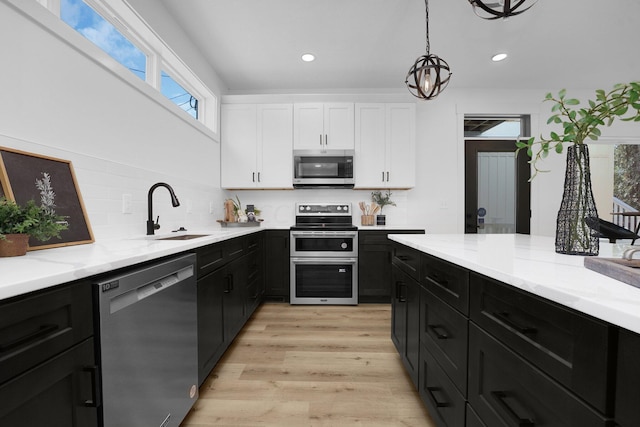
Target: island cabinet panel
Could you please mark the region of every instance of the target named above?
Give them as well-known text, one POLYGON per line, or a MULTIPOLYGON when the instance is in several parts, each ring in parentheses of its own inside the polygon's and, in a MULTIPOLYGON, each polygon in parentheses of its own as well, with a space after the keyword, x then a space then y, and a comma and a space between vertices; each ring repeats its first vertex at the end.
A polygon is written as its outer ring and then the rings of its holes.
POLYGON ((419 330, 420 314, 420 287, 417 281, 398 266, 394 257, 394 263, 392 269, 392 290, 393 294, 392 305, 392 328, 391 332, 392 340, 401 357, 401 359, 415 387, 418 388, 418 380, 420 336, 419 330))
POLYGON ((469 314, 469 271, 456 265, 427 254, 422 254, 421 263, 421 277, 423 285, 431 292, 456 309, 465 315, 469 314))
POLYGON ((465 426, 468 427, 488 427, 487 425, 482 422, 476 413, 473 409, 468 403, 466 406, 466 422, 465 426))
POLYGON ((640 426, 640 396, 639 392, 640 384, 640 335, 629 331, 625 329, 621 329, 619 335, 617 365, 615 417, 617 425, 624 427, 640 426))
POLYGON ((436 361, 436 360, 423 344, 420 352, 419 385, 419 393, 422 400, 428 409, 432 417, 438 421, 438 425, 450 427, 465 426, 465 413, 466 397, 460 393, 459 389, 436 361))
POLYGON ((367 230, 359 229, 358 234, 358 301, 361 303, 391 303, 391 288, 389 284, 391 281, 391 271, 392 241, 388 239, 388 234, 424 234, 424 230, 367 230))
POLYGON ((531 294, 519 290, 478 274, 471 273, 471 320, 542 371, 592 405, 603 414, 611 415, 613 411, 613 372, 610 366, 615 359, 613 342, 615 335, 615 331, 612 326, 531 294))
POLYGON ((469 334, 469 393, 468 398, 471 405, 486 425, 491 427, 532 426, 538 427, 557 426, 583 427, 588 426, 613 426, 612 421, 594 409, 574 394, 569 392, 550 377, 475 325, 471 322, 469 334))
POLYGON ((392 263, 401 270, 417 281, 420 281, 420 252, 414 249, 398 244, 393 244, 392 263))
POLYGON ((420 339, 424 348, 428 350, 458 390, 464 397, 467 393, 467 365, 468 319, 450 306, 431 293, 423 286, 421 290, 420 327, 420 339))

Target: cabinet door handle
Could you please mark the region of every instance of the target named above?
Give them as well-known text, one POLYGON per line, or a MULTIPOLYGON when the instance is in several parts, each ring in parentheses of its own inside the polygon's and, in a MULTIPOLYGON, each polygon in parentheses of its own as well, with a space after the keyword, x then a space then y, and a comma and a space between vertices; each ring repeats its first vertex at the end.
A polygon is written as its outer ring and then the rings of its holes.
POLYGON ((407 302, 406 292, 407 286, 404 282, 400 282, 398 286, 399 292, 399 299, 398 297, 399 302, 407 302), (405 292, 402 291, 404 290, 405 292))
POLYGON ((383 183, 385 179, 384 178, 385 174, 383 170, 382 173, 382 179, 381 179, 383 183))
POLYGON ((389 171, 387 171, 386 174, 386 180, 388 183, 390 178, 389 175, 389 171))
POLYGON ((322 134, 320 134, 319 137, 319 141, 321 148, 323 144, 322 138, 322 134))
POLYGON ((257 178, 258 182, 261 182, 261 174, 259 171, 257 174, 257 178))
POLYGON ((437 339, 442 340, 450 338, 450 336, 446 329, 441 325, 428 325, 428 328, 435 334, 437 339))
POLYGON ((101 396, 100 392, 101 388, 99 383, 98 370, 98 366, 84 366, 81 371, 90 373, 91 377, 91 384, 92 394, 90 400, 85 400, 84 405, 87 407, 97 407, 101 406, 101 396))
POLYGON ((410 260, 410 257, 406 255, 398 255, 396 256, 399 260, 403 261, 407 261, 410 260))
POLYGON ((450 403, 445 401, 439 401, 436 396, 435 393, 439 393, 443 395, 444 395, 444 393, 440 387, 427 387, 427 390, 431 398, 434 402, 437 408, 438 407, 446 407, 450 406, 450 403))
POLYGON ((329 145, 328 144, 328 136, 329 135, 325 134, 325 146, 329 145))
POLYGON ((255 182, 255 172, 253 172, 252 175, 252 182, 255 182))
MULTIPOLYGON (((523 418, 507 403, 505 399, 509 397, 514 400, 516 400, 514 396, 509 396, 506 392, 502 391, 492 391, 491 394, 498 403, 502 409, 506 412, 511 420, 519 427, 534 427, 535 425, 534 420, 528 417, 523 418)), ((518 405, 522 407, 521 403, 518 405)))
POLYGON ((445 279, 440 278, 437 274, 433 273, 431 274, 427 274, 427 278, 439 285, 443 287, 448 288, 448 281, 445 279))
POLYGON ((58 325, 54 324, 39 325, 41 326, 37 330, 18 338, 8 342, 0 344, 0 352, 4 352, 16 347, 38 340, 40 338, 45 336, 58 329, 58 325))
POLYGON ((230 292, 232 289, 232 276, 233 275, 229 274, 225 276, 225 281, 226 281, 224 289, 224 293, 230 293, 230 292))
POLYGON ((492 314, 496 318, 501 322, 511 328, 524 335, 529 334, 533 334, 537 333, 537 329, 533 327, 519 325, 510 318, 508 312, 496 312, 492 314))

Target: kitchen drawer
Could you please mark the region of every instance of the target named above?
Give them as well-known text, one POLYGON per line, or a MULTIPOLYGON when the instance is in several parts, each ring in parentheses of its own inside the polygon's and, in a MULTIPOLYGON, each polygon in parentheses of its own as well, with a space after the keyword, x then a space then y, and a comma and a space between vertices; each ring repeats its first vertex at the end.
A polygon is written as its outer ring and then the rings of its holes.
POLYGON ((420 269, 420 252, 411 248, 400 244, 394 243, 392 253, 392 263, 397 266, 411 277, 417 281, 419 281, 420 269))
POLYGON ((420 353, 420 368, 419 393, 422 400, 424 402, 433 418, 439 419, 437 423, 440 426, 453 427, 465 426, 465 407, 466 401, 424 345, 421 346, 420 353))
POLYGON ((470 323, 469 356, 469 402, 486 425, 492 427, 531 426, 540 427, 555 426, 578 427, 613 426, 612 421, 597 412, 569 391, 475 325, 470 323))
POLYGON ((224 242, 213 244, 197 249, 196 255, 197 257, 197 263, 198 279, 210 273, 223 266, 226 262, 225 257, 224 242))
POLYGON ((426 232, 423 230, 364 230, 360 229, 358 233, 360 245, 389 245, 393 242, 387 238, 389 234, 423 234, 426 232))
POLYGON ((469 312, 469 271, 456 265, 427 254, 422 254, 421 265, 421 283, 434 294, 467 316, 469 312))
POLYGON ((254 252, 260 249, 262 238, 262 233, 260 232, 257 232, 250 234, 245 237, 246 241, 247 252, 254 252))
POLYGON ((467 363, 468 319, 462 315, 423 287, 421 287, 420 333, 422 345, 427 347, 443 369, 455 384, 464 397, 467 392, 467 363))
POLYGON ((246 245, 247 241, 245 236, 227 240, 223 242, 224 248, 225 262, 231 261, 241 256, 245 253, 246 245))
POLYGON ((50 290, 13 298, 0 302, 0 384, 82 341, 93 335, 92 285, 84 281, 70 285, 66 285, 50 290))
POLYGON ((612 401, 613 373, 610 367, 613 361, 613 349, 611 343, 615 338, 615 332, 611 326, 546 300, 477 274, 471 273, 471 320, 493 335, 530 362, 562 384, 573 391, 600 411, 606 414, 612 414, 612 401))

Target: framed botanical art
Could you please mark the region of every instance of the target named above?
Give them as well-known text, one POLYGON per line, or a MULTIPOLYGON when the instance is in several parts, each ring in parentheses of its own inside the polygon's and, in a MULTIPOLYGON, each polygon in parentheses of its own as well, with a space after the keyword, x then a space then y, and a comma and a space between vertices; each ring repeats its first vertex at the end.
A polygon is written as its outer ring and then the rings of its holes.
POLYGON ((79 189, 76 180, 72 165, 70 161, 35 154, 4 147, 0 147, 0 196, 4 196, 20 205, 24 205, 28 200, 33 200, 39 205, 45 205, 54 209, 56 214, 64 216, 68 224, 68 228, 60 233, 60 239, 54 238, 48 241, 42 242, 32 239, 28 243, 31 250, 90 243, 94 242, 94 238, 79 189))

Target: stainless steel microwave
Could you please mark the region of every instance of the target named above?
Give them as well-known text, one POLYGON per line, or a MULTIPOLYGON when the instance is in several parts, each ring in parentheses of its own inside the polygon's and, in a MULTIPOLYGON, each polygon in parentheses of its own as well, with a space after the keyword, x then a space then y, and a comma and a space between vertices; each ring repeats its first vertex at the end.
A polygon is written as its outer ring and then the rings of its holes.
POLYGON ((308 150, 294 150, 294 163, 293 184, 294 188, 353 188, 355 183, 354 178, 354 150, 328 150, 324 151, 308 150))

